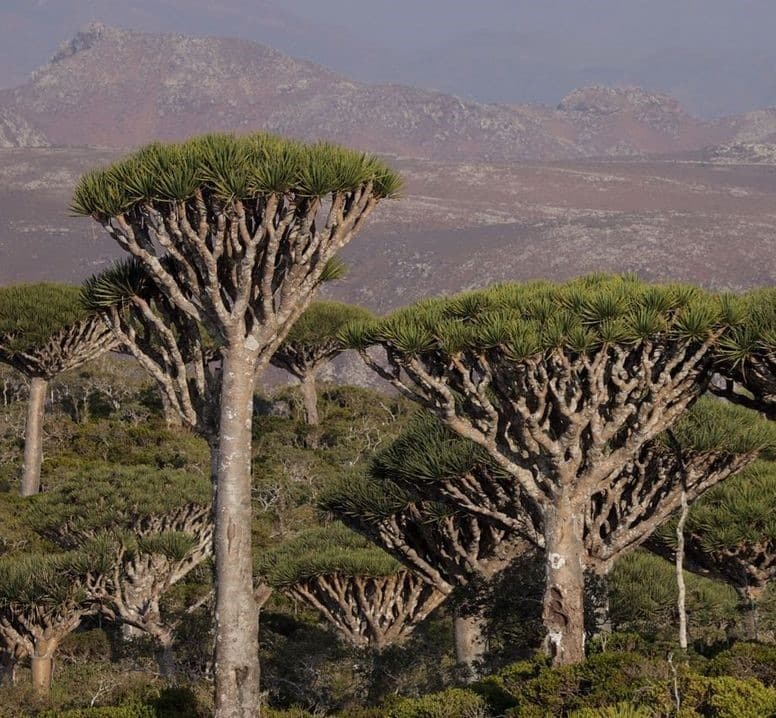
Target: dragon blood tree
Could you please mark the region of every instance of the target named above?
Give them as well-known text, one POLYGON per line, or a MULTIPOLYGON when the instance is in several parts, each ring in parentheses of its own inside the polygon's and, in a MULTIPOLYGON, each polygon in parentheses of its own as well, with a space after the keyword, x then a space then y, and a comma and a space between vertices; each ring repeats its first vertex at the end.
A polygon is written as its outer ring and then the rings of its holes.
POLYGON ((426 497, 387 478, 356 474, 345 477, 326 489, 319 499, 319 509, 333 514, 349 527, 375 543, 447 597, 460 588, 454 619, 456 655, 459 663, 474 677, 487 650, 486 621, 480 604, 491 580, 512 562, 514 558, 530 551, 532 547, 523 537, 501 524, 426 497))
POLYGON ((271 585, 319 612, 344 640, 359 648, 371 647, 380 650, 409 636, 413 629, 444 601, 446 596, 421 576, 405 568, 386 553, 340 524, 333 524, 322 528, 312 529, 286 542, 262 558, 261 569, 271 585))
POLYGON ((664 501, 663 481, 649 479, 645 467, 652 459, 645 455, 654 439, 672 426, 705 389, 710 379, 716 346, 737 318, 733 300, 689 287, 648 285, 630 277, 591 276, 564 284, 544 283, 508 284, 449 298, 424 301, 375 322, 354 324, 342 331, 345 344, 359 349, 366 363, 382 377, 437 415, 454 433, 483 447, 507 479, 510 493, 519 493, 530 514, 541 518, 546 564, 544 612, 548 649, 557 664, 578 662, 584 658, 584 624, 585 518, 592 506, 601 505, 600 527, 590 526, 591 532, 619 533, 621 542, 633 542, 620 514, 651 512, 664 501), (365 349, 376 344, 384 348, 384 362, 373 358, 365 349))
POLYGON ((14 656, 26 655, 31 659, 33 685, 37 694, 44 697, 49 693, 52 679, 54 655, 62 640, 79 626, 84 617, 94 614, 96 610, 86 588, 92 571, 101 572, 106 568, 103 558, 91 551, 87 553, 73 552, 58 554, 27 554, 11 555, 0 558, 0 633, 6 646, 12 646, 14 656))
MULTIPOLYGON (((637 633, 652 641, 675 641, 678 618, 677 604, 678 590, 674 564, 646 550, 639 549, 617 560, 608 580, 611 623, 616 631, 637 633)), ((710 644, 728 639, 730 630, 737 618, 737 601, 735 593, 727 584, 697 575, 685 572, 687 615, 690 633, 695 640, 703 640, 710 644)))
MULTIPOLYGON (((396 194, 401 179, 374 157, 325 144, 306 145, 261 133, 241 137, 210 135, 179 144, 151 144, 110 167, 85 175, 74 192, 73 210, 97 220, 117 243, 141 264, 173 312, 202 345, 206 334, 219 349, 222 377, 219 390, 215 515, 216 601, 215 715, 219 718, 254 716, 259 704, 258 609, 253 598, 251 539, 251 433, 254 383, 311 299, 333 257, 356 235, 380 200, 396 194)), ((179 328, 160 319, 156 330, 176 334, 179 328)))
POLYGON ((162 602, 176 585, 212 556, 212 534, 211 487, 208 479, 177 470, 150 470, 144 467, 97 467, 90 470, 87 478, 72 478, 61 481, 54 488, 35 498, 29 509, 33 528, 46 538, 66 549, 77 550, 86 545, 99 543, 104 548, 106 570, 91 576, 85 587, 102 615, 121 624, 129 638, 145 632, 157 645, 157 658, 161 675, 173 675, 175 671, 174 640, 174 624, 163 616, 162 602))
POLYGON ((718 367, 720 376, 710 387, 713 392, 735 403, 757 410, 771 420, 776 420, 776 289, 761 289, 749 293, 741 299, 742 323, 727 335, 720 346, 718 367))
MULTIPOLYGON (((738 594, 744 618, 743 627, 746 639, 761 640, 759 605, 770 582, 776 575, 776 464, 759 460, 730 480, 710 491, 691 507, 684 527, 685 565, 688 570, 724 581, 732 586, 738 594)), ((676 539, 675 527, 669 524, 658 530, 649 543, 649 548, 662 555, 671 555, 675 549, 676 539)))
POLYGON ((316 427, 319 423, 316 378, 320 369, 345 350, 338 338, 339 332, 350 322, 367 320, 372 316, 366 309, 335 301, 316 301, 309 306, 293 326, 285 340, 270 360, 272 364, 287 371, 299 380, 303 401, 306 421, 308 425, 316 427))
POLYGON ((109 329, 98 316, 86 312, 79 303, 79 287, 53 284, 29 284, 0 288, 0 362, 10 365, 29 379, 30 390, 25 437, 24 461, 20 490, 22 497, 39 493, 41 477, 43 422, 48 383, 59 374, 82 365, 116 346, 115 340, 109 329))

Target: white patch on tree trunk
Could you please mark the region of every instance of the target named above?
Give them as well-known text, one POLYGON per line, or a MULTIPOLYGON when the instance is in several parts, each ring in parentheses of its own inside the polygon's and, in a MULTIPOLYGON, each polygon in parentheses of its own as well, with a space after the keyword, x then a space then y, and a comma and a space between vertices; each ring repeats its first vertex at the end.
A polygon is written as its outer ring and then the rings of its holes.
POLYGON ((548 557, 549 563, 553 570, 558 570, 563 567, 566 563, 565 557, 557 553, 550 553, 548 557))

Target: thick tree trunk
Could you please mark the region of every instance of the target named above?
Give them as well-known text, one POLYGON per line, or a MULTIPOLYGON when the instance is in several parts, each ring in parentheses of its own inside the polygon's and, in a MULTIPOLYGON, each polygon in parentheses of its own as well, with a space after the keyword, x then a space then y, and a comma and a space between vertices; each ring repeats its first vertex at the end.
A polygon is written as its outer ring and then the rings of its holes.
POLYGON ((467 674, 467 680, 474 680, 481 675, 482 665, 487 652, 486 619, 482 613, 458 615, 454 617, 454 632, 456 656, 458 664, 466 668, 467 674))
POLYGON ((221 399, 220 432, 215 507, 216 610, 215 615, 215 678, 216 718, 257 718, 259 706, 258 610, 253 593, 251 530, 251 433, 253 402, 254 364, 251 355, 243 350, 230 349, 224 353, 221 399))
POLYGON ((40 640, 35 643, 33 654, 31 658, 32 681, 34 692, 40 697, 49 697, 53 671, 53 656, 58 644, 52 640, 40 640))
POLYGON ((311 371, 305 375, 301 382, 301 394, 302 394, 306 423, 310 426, 316 426, 319 424, 318 403, 316 381, 315 373, 311 371))
POLYGON ((156 660, 160 676, 167 678, 174 678, 177 673, 177 665, 174 647, 174 638, 170 632, 164 631, 155 636, 158 646, 156 652, 156 660))
POLYGON ((742 632, 744 640, 753 641, 761 641, 760 621, 758 601, 762 594, 762 590, 750 587, 738 589, 740 601, 741 622, 742 632))
POLYGON ((15 685, 16 681, 16 671, 17 661, 14 652, 9 650, 0 650, 0 686, 7 685, 15 685))
POLYGON ((577 511, 566 497, 560 497, 559 505, 548 510, 545 516, 546 580, 543 611, 543 618, 546 631, 546 648, 556 666, 581 662, 585 656, 585 638, 584 609, 585 581, 583 561, 584 549, 582 538, 582 511, 577 511))
POLYGON ((24 461, 20 491, 21 496, 30 496, 39 493, 41 476, 43 423, 48 381, 40 377, 35 377, 31 380, 25 436, 24 461))

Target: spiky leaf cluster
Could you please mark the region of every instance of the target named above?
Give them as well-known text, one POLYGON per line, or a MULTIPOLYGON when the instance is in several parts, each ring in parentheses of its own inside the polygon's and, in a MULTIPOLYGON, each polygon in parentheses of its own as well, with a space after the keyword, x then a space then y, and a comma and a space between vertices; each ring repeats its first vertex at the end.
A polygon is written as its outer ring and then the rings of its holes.
POLYGON ((225 201, 237 199, 247 201, 271 194, 292 194, 303 197, 321 197, 339 191, 350 191, 371 183, 378 197, 394 196, 401 189, 401 180, 397 174, 376 157, 325 143, 306 144, 265 133, 257 133, 240 137, 224 134, 211 134, 177 144, 152 143, 107 168, 96 170, 82 177, 74 193, 72 209, 76 214, 100 217, 117 216, 144 202, 186 201, 192 198, 197 190, 203 190, 225 201))
POLYGON ((401 565, 387 554, 359 535, 339 523, 335 523, 328 526, 307 531, 285 542, 278 547, 262 556, 258 568, 260 574, 274 587, 289 586, 304 580, 316 577, 335 574, 358 577, 380 577, 393 575, 401 569, 401 565))
POLYGON ((683 340, 705 340, 713 331, 737 323, 739 315, 735 300, 729 296, 712 294, 691 286, 647 284, 629 275, 591 275, 562 284, 549 282, 511 283, 449 297, 423 301, 374 322, 353 324, 342 331, 341 338, 349 347, 360 348, 379 342, 404 355, 424 355, 438 352, 443 356, 454 355, 462 351, 483 352, 498 348, 514 361, 518 362, 536 355, 557 350, 579 354, 607 345, 635 345, 646 339, 667 336, 683 340))
MULTIPOLYGON (((632 628, 652 632, 663 630, 673 631, 676 623, 677 589, 673 565, 664 559, 639 550, 618 561, 610 577, 610 602, 612 618, 618 628, 632 628)), ((685 581, 687 588, 687 610, 691 630, 695 633, 732 622, 736 618, 737 598, 734 591, 724 584, 685 572, 685 581)))
POLYGON ((63 542, 78 545, 87 537, 106 531, 117 532, 136 531, 144 525, 191 504, 209 506, 212 490, 208 479, 182 470, 137 466, 91 466, 87 476, 66 479, 56 484, 48 491, 31 498, 25 506, 32 526, 42 534, 63 542))
POLYGON ((0 557, 0 608, 8 606, 30 606, 35 607, 56 606, 71 602, 79 602, 86 599, 86 593, 83 587, 83 577, 95 567, 100 568, 102 554, 92 546, 89 552, 68 552, 56 554, 19 554, 0 557))
POLYGON ((300 377, 313 370, 324 361, 331 360, 345 349, 339 340, 339 332, 351 322, 366 322, 372 317, 371 313, 361 307, 333 301, 318 301, 312 303, 293 325, 286 339, 273 356, 271 360, 274 365, 281 367, 300 377))
POLYGON ((763 419, 754 411, 722 401, 705 395, 684 414, 671 430, 671 435, 663 434, 660 438, 661 442, 671 445, 672 441, 677 440, 682 448, 689 451, 702 452, 712 451, 733 454, 747 454, 760 451, 769 456, 776 448, 776 425, 763 419))
POLYGON ((776 289, 759 289, 745 294, 737 300, 737 309, 739 320, 735 327, 721 343, 720 356, 724 366, 745 372, 747 364, 751 359, 759 354, 771 354, 776 348, 776 289))
POLYGON ((30 351, 45 343, 55 334, 85 318, 87 311, 79 304, 79 287, 62 284, 40 283, 15 285, 0 288, 0 342, 5 350, 13 352, 30 351))
POLYGON ((438 502, 430 501, 419 493, 388 479, 374 477, 368 473, 353 473, 341 477, 324 488, 319 497, 317 505, 320 510, 341 517, 354 519, 366 524, 377 524, 383 520, 413 509, 427 522, 432 522, 452 513, 453 509, 438 502))
POLYGON ((434 416, 426 412, 419 412, 412 419, 406 430, 388 447, 374 457, 371 470, 374 477, 383 481, 398 482, 405 486, 421 485, 425 482, 433 483, 449 478, 461 477, 474 471, 484 470, 493 474, 504 474, 502 470, 483 449, 474 443, 455 434, 434 416))
MULTIPOLYGON (((685 525, 685 533, 691 536, 698 549, 709 555, 719 552, 733 553, 737 548, 747 546, 758 547, 770 553, 776 553, 776 464, 768 461, 758 461, 734 477, 724 482, 707 493, 692 506, 685 525)), ((660 528, 655 538, 672 548, 675 544, 675 526, 673 522, 660 528)), ((770 561, 776 561, 775 554, 770 561)))

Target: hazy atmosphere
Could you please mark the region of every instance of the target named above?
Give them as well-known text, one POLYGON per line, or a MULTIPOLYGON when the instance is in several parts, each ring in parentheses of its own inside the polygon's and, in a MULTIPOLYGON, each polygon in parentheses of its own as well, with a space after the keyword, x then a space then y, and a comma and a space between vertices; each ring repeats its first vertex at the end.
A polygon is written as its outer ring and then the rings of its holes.
POLYGON ((776 718, 776 0, 103 0, 0 0, 0 718, 776 718))
POLYGON ((387 3, 367 3, 351 0, 270 2, 242 0, 137 0, 133 2, 73 0, 5 0, 0 8, 0 87, 18 83, 53 54, 60 43, 90 21, 155 32, 234 36, 255 40, 332 68, 362 81, 399 82, 448 92, 481 101, 511 103, 540 102, 554 105, 573 88, 593 84, 639 85, 676 96, 691 111, 708 117, 730 114, 776 104, 776 46, 773 42, 776 6, 767 0, 481 0, 472 3, 459 0, 397 0, 387 3))

